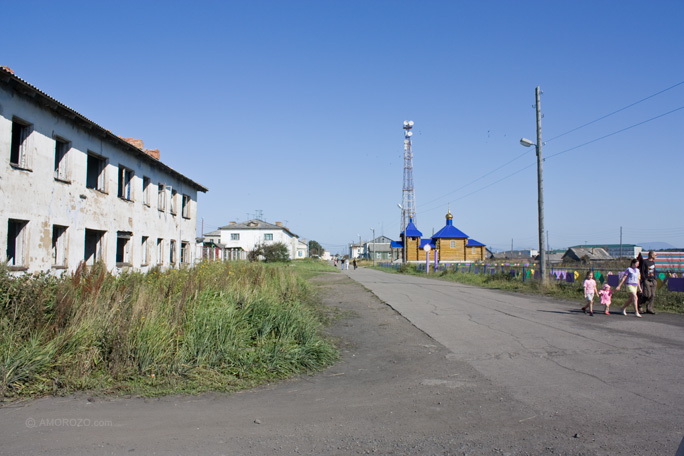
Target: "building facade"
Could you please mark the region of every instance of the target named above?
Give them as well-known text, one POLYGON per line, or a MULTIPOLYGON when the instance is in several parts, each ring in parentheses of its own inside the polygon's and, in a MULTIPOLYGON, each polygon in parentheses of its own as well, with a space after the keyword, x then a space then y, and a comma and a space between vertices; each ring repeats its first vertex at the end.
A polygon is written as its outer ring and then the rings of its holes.
POLYGON ((445 226, 430 238, 423 239, 422 234, 415 226, 411 218, 405 230, 401 235, 402 240, 397 243, 393 243, 393 247, 403 248, 405 238, 406 252, 406 261, 411 262, 425 261, 426 256, 425 247, 429 245, 430 254, 433 259, 435 254, 439 263, 468 263, 485 260, 487 251, 485 245, 469 237, 453 225, 453 217, 450 211, 447 212, 445 226))
POLYGON ((152 267, 175 267, 193 262, 197 220, 197 194, 208 190, 159 161, 159 151, 144 151, 141 142, 118 137, 14 75, 9 69, 0 68, 0 208, 0 240, 3 244, 4 261, 10 271, 17 273, 48 271, 55 273, 75 270, 82 261, 88 265, 101 261, 113 272, 125 269, 146 270, 152 267))
POLYGON ((308 245, 304 239, 300 240, 298 236, 293 233, 280 222, 273 224, 258 219, 254 219, 240 223, 232 221, 228 225, 220 227, 216 231, 204 234, 204 245, 214 249, 222 260, 246 260, 248 253, 260 245, 266 245, 279 242, 287 245, 290 259, 302 259, 308 257, 308 245))

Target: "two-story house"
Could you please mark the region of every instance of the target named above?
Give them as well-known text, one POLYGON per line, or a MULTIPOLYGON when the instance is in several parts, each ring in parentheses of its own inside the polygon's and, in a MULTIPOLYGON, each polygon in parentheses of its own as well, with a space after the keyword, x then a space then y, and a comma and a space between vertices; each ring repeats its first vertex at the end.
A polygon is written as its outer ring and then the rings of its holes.
POLYGON ((308 257, 308 244, 293 233, 280 222, 273 224, 257 219, 253 219, 245 222, 239 222, 231 221, 228 225, 220 227, 214 231, 204 235, 204 246, 213 245, 214 252, 218 252, 217 257, 226 260, 242 260, 247 258, 247 254, 258 246, 275 243, 284 243, 288 248, 288 252, 291 259, 302 259, 308 257))

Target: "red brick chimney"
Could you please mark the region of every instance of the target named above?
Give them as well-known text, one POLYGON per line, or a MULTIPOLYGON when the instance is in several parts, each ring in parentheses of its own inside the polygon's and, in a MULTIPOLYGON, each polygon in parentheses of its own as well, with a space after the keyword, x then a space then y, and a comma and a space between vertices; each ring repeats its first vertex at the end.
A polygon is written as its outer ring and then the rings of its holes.
POLYGON ((148 149, 144 149, 144 152, 149 155, 158 160, 160 159, 160 153, 159 149, 154 149, 150 150, 148 149))
POLYGON ((120 136, 120 138, 137 148, 141 150, 148 155, 158 160, 160 159, 160 153, 159 149, 145 149, 144 146, 143 140, 132 138, 125 138, 120 136))
POLYGON ((144 144, 142 140, 140 139, 129 138, 119 137, 122 139, 137 148, 141 150, 145 149, 144 148, 144 144))
POLYGON ((283 223, 278 221, 276 221, 275 224, 277 227, 282 227, 283 225, 283 223))

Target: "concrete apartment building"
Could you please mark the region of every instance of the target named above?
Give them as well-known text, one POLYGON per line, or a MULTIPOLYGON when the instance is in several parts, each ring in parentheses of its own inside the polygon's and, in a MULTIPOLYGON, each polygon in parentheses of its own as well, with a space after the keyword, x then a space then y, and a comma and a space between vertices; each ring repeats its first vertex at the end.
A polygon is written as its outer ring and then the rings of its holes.
POLYGON ((207 189, 159 161, 159 152, 144 150, 142 141, 120 138, 14 75, 10 69, 0 67, 0 210, 0 242, 6 266, 15 273, 50 271, 56 273, 75 270, 82 261, 90 265, 102 260, 112 272, 130 268, 143 271, 156 266, 167 268, 193 263, 197 219, 197 194, 207 189))

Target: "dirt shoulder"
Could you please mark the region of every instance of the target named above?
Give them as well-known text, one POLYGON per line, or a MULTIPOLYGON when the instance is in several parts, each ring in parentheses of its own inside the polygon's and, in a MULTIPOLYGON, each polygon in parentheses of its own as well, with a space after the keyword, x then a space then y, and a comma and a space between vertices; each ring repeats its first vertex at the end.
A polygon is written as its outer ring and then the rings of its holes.
POLYGON ((179 454, 244 455, 286 454, 329 455, 364 454, 424 455, 439 454, 607 454, 593 446, 589 450, 572 431, 573 423, 534 420, 535 412, 507 395, 468 365, 448 357, 448 351, 343 273, 330 273, 313 278, 324 304, 333 307, 338 317, 328 331, 339 343, 342 357, 339 363, 322 372, 232 395, 208 394, 195 397, 177 396, 158 399, 104 399, 82 396, 44 399, 0 408, 0 454, 179 454))

